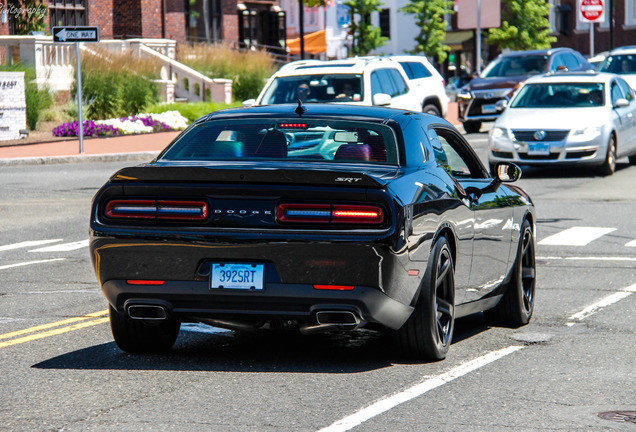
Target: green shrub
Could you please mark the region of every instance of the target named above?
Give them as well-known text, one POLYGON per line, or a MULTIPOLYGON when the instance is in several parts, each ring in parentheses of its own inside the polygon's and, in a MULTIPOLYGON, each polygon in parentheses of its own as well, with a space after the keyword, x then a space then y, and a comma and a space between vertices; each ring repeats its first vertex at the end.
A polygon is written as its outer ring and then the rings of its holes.
MULTIPOLYGON (((129 55, 117 54, 103 50, 95 49, 93 53, 83 53, 81 70, 82 74, 82 94, 84 118, 93 120, 106 119, 134 115, 144 111, 145 107, 160 100, 160 92, 158 84, 152 81, 159 77, 158 64, 151 60, 135 58, 129 55)), ((73 94, 76 94, 76 82, 73 87, 73 94)))
POLYGON ((175 103, 169 104, 163 103, 146 106, 145 113, 153 113, 157 114, 168 111, 178 111, 183 116, 188 119, 188 122, 191 123, 199 118, 212 112, 227 108, 240 106, 239 103, 230 104, 206 102, 196 102, 192 103, 175 103))
POLYGON ((41 113, 51 106, 53 101, 50 92, 45 89, 38 89, 37 85, 34 81, 36 77, 35 69, 19 65, 0 65, 0 71, 18 72, 22 71, 25 72, 25 91, 26 113, 26 121, 28 130, 36 130, 41 113))
POLYGON ((257 97, 267 80, 277 69, 273 57, 265 51, 256 51, 240 52, 221 45, 208 45, 204 44, 194 45, 184 45, 179 45, 179 56, 178 60, 211 78, 224 78, 233 80, 232 91, 234 101, 240 101, 257 97))

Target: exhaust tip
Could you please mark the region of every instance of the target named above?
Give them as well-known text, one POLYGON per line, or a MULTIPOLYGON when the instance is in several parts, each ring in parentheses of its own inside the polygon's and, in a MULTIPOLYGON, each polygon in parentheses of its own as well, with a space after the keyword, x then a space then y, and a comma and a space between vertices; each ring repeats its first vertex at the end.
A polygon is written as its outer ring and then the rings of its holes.
POLYGON ((128 314, 131 319, 148 320, 165 320, 167 317, 167 313, 165 308, 161 306, 155 305, 130 305, 127 309, 128 314))
POLYGON ((360 320, 357 315, 352 312, 348 311, 318 311, 316 315, 317 322, 321 325, 327 325, 350 326, 356 326, 360 324, 360 320))

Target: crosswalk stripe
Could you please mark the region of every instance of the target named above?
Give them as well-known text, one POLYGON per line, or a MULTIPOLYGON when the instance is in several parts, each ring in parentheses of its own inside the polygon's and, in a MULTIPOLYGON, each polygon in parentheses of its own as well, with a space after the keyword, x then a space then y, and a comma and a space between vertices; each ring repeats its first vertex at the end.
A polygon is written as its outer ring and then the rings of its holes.
POLYGON ((634 241, 631 241, 625 244, 626 247, 636 247, 636 240, 632 240, 634 241))
POLYGON ((597 239, 616 230, 616 228, 590 227, 572 227, 544 239, 537 243, 540 245, 575 246, 584 246, 597 239))
POLYGON ((29 250, 29 252, 62 252, 71 251, 86 247, 88 246, 88 239, 85 240, 56 245, 40 248, 32 250, 29 250))
POLYGON ((4 270, 6 269, 24 266, 36 264, 47 263, 57 261, 65 260, 65 258, 53 258, 55 259, 38 260, 36 261, 24 262, 12 264, 0 266, 0 270, 4 270))
POLYGON ((0 246, 0 252, 3 251, 13 250, 15 249, 31 247, 58 242, 62 241, 62 239, 51 239, 49 240, 45 240, 25 241, 8 245, 0 246))

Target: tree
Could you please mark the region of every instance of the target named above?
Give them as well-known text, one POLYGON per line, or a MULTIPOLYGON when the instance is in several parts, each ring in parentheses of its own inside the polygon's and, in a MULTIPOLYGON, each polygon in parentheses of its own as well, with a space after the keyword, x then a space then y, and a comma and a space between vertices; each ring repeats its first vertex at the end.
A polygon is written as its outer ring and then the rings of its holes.
POLYGON ((414 49, 408 52, 411 54, 422 54, 431 57, 437 57, 439 63, 444 62, 447 57, 447 52, 450 51, 450 47, 443 44, 445 37, 447 24, 444 18, 445 15, 454 13, 452 0, 410 0, 400 11, 414 16, 417 25, 420 29, 420 33, 415 39, 416 45, 414 49))
POLYGON ((45 19, 47 15, 48 8, 44 5, 42 0, 9 0, 6 6, 7 12, 13 21, 15 34, 19 35, 23 35, 27 34, 31 31, 44 31, 46 27, 45 19))
POLYGON ((547 0, 502 0, 502 18, 504 19, 500 28, 489 29, 489 34, 486 43, 497 46, 500 50, 507 48, 514 50, 545 49, 550 48, 552 43, 556 42, 557 38, 550 35, 551 31, 548 17, 550 6, 547 0))
POLYGON ((350 27, 350 31, 353 37, 353 44, 350 52, 355 55, 366 55, 372 50, 385 44, 388 38, 381 36, 381 28, 375 27, 371 24, 371 13, 380 11, 383 4, 380 0, 348 0, 342 3, 349 7, 349 11, 352 16, 350 27), (357 14, 360 19, 356 22, 352 17, 357 14))

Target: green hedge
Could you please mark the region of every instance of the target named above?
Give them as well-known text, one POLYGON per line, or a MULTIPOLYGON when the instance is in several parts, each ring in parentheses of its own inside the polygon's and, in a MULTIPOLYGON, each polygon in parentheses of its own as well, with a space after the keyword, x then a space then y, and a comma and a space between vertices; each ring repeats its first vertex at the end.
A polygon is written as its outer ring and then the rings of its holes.
POLYGON ((195 102, 193 103, 175 103, 169 104, 165 103, 153 104, 146 107, 145 113, 153 113, 157 114, 168 111, 178 111, 183 116, 188 119, 188 122, 191 123, 199 118, 212 112, 227 108, 240 106, 240 103, 226 104, 222 103, 202 102, 195 102))

